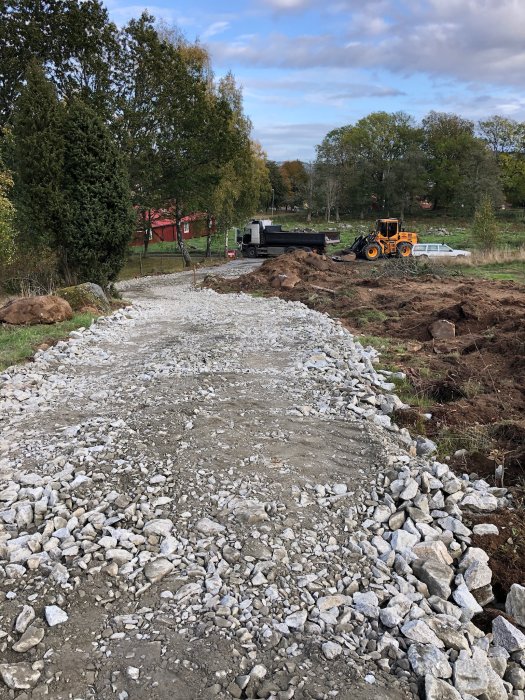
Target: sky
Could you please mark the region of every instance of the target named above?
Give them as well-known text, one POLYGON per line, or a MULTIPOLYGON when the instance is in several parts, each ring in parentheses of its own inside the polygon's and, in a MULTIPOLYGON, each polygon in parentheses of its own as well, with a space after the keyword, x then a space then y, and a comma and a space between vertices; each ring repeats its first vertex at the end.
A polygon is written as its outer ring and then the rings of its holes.
POLYGON ((475 121, 497 114, 525 122, 525 0, 223 0, 155 0, 154 4, 129 4, 129 0, 110 0, 106 2, 111 18, 120 26, 146 9, 157 18, 180 28, 189 40, 198 40, 209 49, 217 78, 231 70, 243 91, 245 112, 253 122, 253 136, 261 143, 269 158, 278 161, 298 159, 309 161, 315 159, 315 147, 331 129, 353 123, 374 111, 405 111, 419 121, 431 110, 456 113, 475 121))

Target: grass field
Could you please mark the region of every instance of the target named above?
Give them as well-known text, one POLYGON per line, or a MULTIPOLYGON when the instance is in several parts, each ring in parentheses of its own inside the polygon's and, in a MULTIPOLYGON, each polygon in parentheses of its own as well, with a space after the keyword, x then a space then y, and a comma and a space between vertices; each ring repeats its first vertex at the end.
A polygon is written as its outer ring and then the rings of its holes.
POLYGON ((67 337, 70 331, 83 327, 89 327, 94 317, 91 313, 82 313, 74 316, 71 320, 53 324, 41 324, 29 326, 10 326, 6 324, 0 326, 0 371, 11 365, 24 361, 33 356, 38 346, 44 343, 51 344, 56 341, 67 337))

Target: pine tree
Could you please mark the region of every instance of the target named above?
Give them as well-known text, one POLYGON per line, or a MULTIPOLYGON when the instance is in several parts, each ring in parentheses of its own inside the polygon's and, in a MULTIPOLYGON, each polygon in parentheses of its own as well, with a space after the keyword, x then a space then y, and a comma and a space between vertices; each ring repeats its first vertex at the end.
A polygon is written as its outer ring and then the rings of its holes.
POLYGON ((13 117, 13 126, 7 150, 8 164, 14 175, 13 198, 17 213, 16 221, 20 245, 35 249, 56 248, 56 236, 62 226, 64 204, 61 189, 63 162, 62 127, 63 107, 59 104, 54 86, 45 76, 43 70, 35 61, 28 68, 25 85, 17 102, 13 117))
POLYGON ((89 281, 96 282, 104 286, 115 279, 124 262, 136 217, 131 206, 127 174, 117 147, 107 127, 93 109, 78 99, 73 99, 68 108, 64 124, 64 165, 63 190, 67 205, 67 213, 58 244, 63 276, 70 283, 89 281))

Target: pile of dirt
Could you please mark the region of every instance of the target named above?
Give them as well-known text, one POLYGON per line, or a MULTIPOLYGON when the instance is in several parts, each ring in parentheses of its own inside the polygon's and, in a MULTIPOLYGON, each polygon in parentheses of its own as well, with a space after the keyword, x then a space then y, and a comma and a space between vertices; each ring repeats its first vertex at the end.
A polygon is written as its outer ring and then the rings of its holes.
MULTIPOLYGON (((372 264, 359 261, 338 263, 312 253, 297 251, 264 262, 257 270, 236 279, 207 279, 205 284, 221 292, 242 291, 294 300, 338 318, 365 343, 373 343, 382 350, 383 358, 405 372, 410 384, 410 395, 401 397, 413 407, 396 415, 396 421, 417 433, 422 433, 439 442, 441 453, 451 455, 451 465, 459 472, 475 473, 496 485, 495 469, 503 463, 505 470, 505 486, 515 487, 515 494, 520 496, 519 485, 525 483, 525 287, 510 281, 494 281, 430 274, 415 274, 411 266, 406 275, 400 274, 399 261, 372 264), (454 338, 436 341, 430 327, 438 320, 449 320, 454 326, 454 338), (285 279, 293 282, 287 289, 285 279)), ((502 541, 496 538, 489 548, 496 583, 504 592, 510 581, 525 580, 525 557, 516 559, 512 567, 505 565, 509 558, 508 529, 502 528, 502 541)), ((525 527, 521 510, 518 515, 512 515, 513 531, 521 521, 517 539, 525 544, 525 527)))

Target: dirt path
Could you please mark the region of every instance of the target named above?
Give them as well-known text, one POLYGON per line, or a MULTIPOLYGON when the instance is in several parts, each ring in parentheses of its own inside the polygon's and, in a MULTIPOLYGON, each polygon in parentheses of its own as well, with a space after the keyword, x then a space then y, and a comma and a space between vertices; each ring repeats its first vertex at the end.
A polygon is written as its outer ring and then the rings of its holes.
MULTIPOLYGON (((305 361, 320 369, 331 351, 340 363, 359 357, 348 335, 323 316, 286 302, 193 290, 191 274, 136 281, 123 285, 138 310, 89 338, 50 354, 33 379, 29 370, 22 380, 3 379, 14 387, 0 408, 3 420, 0 444, 0 591, 0 646, 3 664, 19 664, 20 684, 14 691, 0 686, 0 697, 184 700, 217 697, 392 699, 411 697, 409 672, 390 677, 375 662, 389 655, 379 651, 377 638, 362 635, 364 616, 346 609, 345 602, 372 577, 371 565, 348 540, 367 508, 362 504, 386 458, 387 439, 371 423, 342 416, 333 406, 333 379, 327 371, 308 372, 305 361), (11 649, 19 636, 12 627, 24 604, 32 607, 45 637, 24 654, 11 649), (69 620, 51 627, 42 621, 50 604, 66 612, 69 620), (323 608, 316 600, 337 596, 323 608), (14 390, 27 393, 29 398, 14 397, 14 390)), ((226 273, 236 275, 244 263, 236 263, 226 273)))

